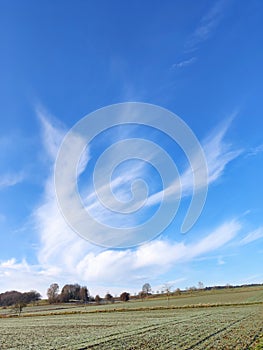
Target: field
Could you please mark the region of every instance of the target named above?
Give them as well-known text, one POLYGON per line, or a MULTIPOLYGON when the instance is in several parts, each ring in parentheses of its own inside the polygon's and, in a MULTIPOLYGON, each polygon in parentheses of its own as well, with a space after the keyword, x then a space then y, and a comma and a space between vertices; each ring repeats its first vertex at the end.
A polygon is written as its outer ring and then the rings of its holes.
POLYGON ((142 301, 133 301, 126 303, 118 303, 107 305, 77 306, 79 307, 60 305, 31 306, 25 309, 20 317, 5 317, 4 313, 8 310, 1 310, 2 314, 0 321, 0 349, 117 349, 153 349, 176 349, 180 350, 201 349, 263 349, 260 344, 260 338, 263 332, 263 288, 249 288, 238 290, 194 293, 194 295, 171 297, 168 306, 166 298, 159 298, 142 301))

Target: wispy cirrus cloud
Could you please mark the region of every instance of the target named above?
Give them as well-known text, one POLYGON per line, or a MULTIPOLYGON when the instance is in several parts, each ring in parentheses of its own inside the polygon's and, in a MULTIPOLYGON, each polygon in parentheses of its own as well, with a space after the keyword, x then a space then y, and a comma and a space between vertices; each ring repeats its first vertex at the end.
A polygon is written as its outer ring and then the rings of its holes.
MULTIPOLYGON (((235 221, 224 224, 206 237, 192 245, 186 245, 183 243, 178 243, 166 242, 162 240, 156 240, 140 247, 135 250, 128 250, 118 251, 97 247, 85 241, 77 236, 66 224, 57 206, 53 181, 52 174, 47 183, 43 204, 35 211, 35 217, 41 241, 41 245, 38 254, 39 261, 42 266, 50 266, 48 265, 63 266, 71 274, 75 273, 83 278, 88 278, 95 283, 105 271, 106 267, 109 272, 109 280, 114 280, 118 276, 118 284, 127 273, 127 268, 131 274, 132 278, 136 279, 140 274, 140 268, 152 267, 160 265, 164 269, 175 261, 185 261, 206 253, 217 249, 233 238, 240 228, 240 224, 235 221)), ((219 130, 214 138, 213 144, 208 137, 206 142, 206 146, 214 157, 210 159, 213 165, 210 178, 214 182, 222 173, 227 163, 237 155, 238 153, 230 151, 231 147, 221 144, 227 128, 226 126, 219 130)), ((49 132, 54 135, 55 145, 57 138, 61 134, 61 130, 56 130, 54 124, 51 131, 47 116, 44 121, 43 126, 48 128, 49 132)), ((43 132, 44 142, 48 152, 58 146, 48 144, 52 141, 44 129, 43 132)), ((90 206, 96 206, 94 192, 89 196, 90 206)), ((121 179, 117 177, 115 180, 117 186, 121 184, 121 179)), ((139 167, 135 172, 144 169, 139 167)), ((135 175, 132 170, 129 176, 135 175)), ((103 185, 99 190, 103 192, 103 185)))
POLYGON ((63 138, 66 134, 67 130, 64 124, 63 124, 56 118, 46 111, 44 107, 39 104, 36 109, 36 112, 39 119, 42 132, 42 141, 45 148, 45 152, 49 157, 51 161, 54 161, 57 155, 58 150, 63 138))
POLYGON ((263 238, 263 227, 259 227, 259 228, 249 233, 240 241, 240 245, 246 245, 255 241, 263 238))
POLYGON ((180 61, 175 63, 172 65, 172 69, 178 69, 186 67, 192 64, 196 61, 196 57, 191 57, 191 58, 183 60, 180 61))
POLYGON ((222 19, 224 15, 224 11, 227 4, 227 0, 221 0, 211 3, 213 4, 208 10, 202 17, 199 23, 196 28, 187 41, 185 45, 185 51, 191 51, 196 50, 200 44, 210 38, 222 19))
MULTIPOLYGON (((45 182, 45 188, 42 201, 32 214, 35 224, 35 229, 39 236, 39 242, 36 251, 38 264, 30 265, 26 261, 18 262, 13 259, 0 263, 0 273, 5 279, 9 286, 26 290, 29 286, 38 287, 43 295, 48 285, 56 281, 60 284, 75 281, 85 284, 101 293, 106 293, 109 288, 117 293, 124 287, 130 287, 131 283, 136 291, 143 281, 154 276, 157 285, 158 278, 175 264, 185 263, 206 255, 212 252, 216 252, 234 239, 241 228, 241 223, 237 220, 228 221, 206 232, 203 237, 192 242, 180 241, 172 241, 160 238, 133 249, 118 250, 108 249, 96 246, 80 238, 66 223, 58 207, 53 178, 53 166, 60 143, 66 131, 64 126, 60 127, 53 118, 51 123, 48 117, 42 112, 40 119, 42 127, 42 138, 45 150, 50 162, 50 175, 45 182), (17 281, 16 276, 18 272, 22 279, 17 281)), ((222 175, 226 165, 234 156, 230 144, 226 147, 223 141, 227 126, 223 131, 221 127, 213 138, 214 142, 206 141, 205 143, 210 151, 214 156, 211 160, 215 163, 209 180, 214 181, 222 175)), ((90 159, 84 157, 83 163, 80 167, 79 174, 90 159)), ((137 167, 135 173, 131 172, 129 176, 138 175, 143 168, 137 167)), ((117 176, 115 186, 122 186, 122 179, 117 176)), ((185 185, 188 184, 188 175, 185 175, 185 185)), ((94 197, 90 198, 92 204, 94 197)), ((86 229, 92 230, 94 228, 90 227, 86 229)))
MULTIPOLYGON (((95 190, 93 186, 86 192, 85 199, 85 208, 91 215, 97 221, 113 227, 135 227, 142 223, 142 211, 138 212, 137 209, 144 210, 144 218, 148 210, 157 205, 160 205, 165 197, 165 201, 174 201, 180 199, 181 188, 183 197, 191 196, 193 191, 193 173, 199 169, 199 164, 198 160, 192 164, 188 164, 179 179, 174 180, 173 174, 170 174, 169 180, 164 188, 151 193, 145 201, 144 196, 137 200, 137 198, 132 208, 128 200, 129 211, 133 215, 121 214, 127 207, 127 201, 117 201, 119 210, 115 211, 116 198, 113 192, 119 196, 124 198, 128 191, 131 195, 131 191, 126 184, 132 184, 134 179, 143 179, 147 171, 142 162, 138 166, 128 167, 124 173, 120 173, 112 182, 103 169, 108 169, 107 162, 111 163, 112 158, 117 158, 123 147, 121 143, 109 157, 104 158, 103 168, 98 175, 100 179, 95 181, 99 184, 95 190), (107 206, 103 206, 97 197, 100 197, 107 206)), ((214 182, 223 175, 225 168, 229 162, 236 158, 243 151, 239 150, 235 150, 231 144, 224 141, 225 135, 230 126, 232 119, 230 118, 209 135, 203 142, 203 149, 207 159, 209 184, 214 182)), ((53 160, 59 145, 57 140, 62 138, 63 132, 54 128, 43 116, 43 141, 50 155, 53 160), (54 135, 54 144, 50 146, 50 135, 54 135)), ((154 152, 150 152, 144 160, 157 165, 163 162, 163 156, 158 146, 154 152)), ((67 177, 61 175, 61 180, 66 191, 73 186, 75 179, 65 180, 67 177)), ((201 189, 207 184, 203 182, 203 178, 200 178, 197 184, 195 190, 201 189)), ((67 158, 66 167, 71 165, 70 156, 75 153, 68 151, 67 158)), ((84 160, 79 173, 81 173, 88 161, 89 155, 84 160)), ((89 228, 96 238, 96 224, 89 228)), ((53 178, 49 183, 50 191, 54 193, 53 178)), ((49 247, 43 256, 49 256, 53 249, 49 247)), ((133 142, 133 148, 139 147, 137 155, 141 147, 140 143, 133 142)), ((71 200, 68 204, 68 206, 74 214, 74 208, 71 200)), ((77 138, 74 143, 70 147, 78 144, 77 138)), ((48 227, 48 231, 53 231, 48 227)), ((77 212, 75 217, 78 217, 77 212)), ((126 137, 130 136, 125 134, 126 137)))
MULTIPOLYGON (((240 149, 235 149, 231 143, 225 141, 226 134, 229 129, 233 119, 232 116, 214 130, 201 142, 201 144, 206 157, 208 172, 208 184, 211 184, 217 181, 224 173, 226 166, 244 151, 240 149)), ((185 169, 180 177, 180 181, 177 179, 168 187, 163 190, 152 195, 147 202, 148 205, 152 205, 158 203, 162 198, 165 192, 166 198, 174 198, 179 191, 179 188, 182 187, 182 195, 187 196, 191 195, 193 188, 193 173, 196 169, 190 163, 185 169)), ((205 185, 201 178, 197 186, 200 188, 205 185)), ((198 170, 198 164, 196 166, 198 170)))
POLYGON ((26 177, 25 173, 23 172, 19 172, 17 173, 10 173, 4 174, 0 176, 0 190, 5 188, 14 186, 24 181, 26 177))
POLYGON ((249 157, 257 156, 259 154, 263 153, 263 144, 261 144, 257 146, 250 149, 247 154, 246 156, 249 157))
MULTIPOLYGON (((224 16, 224 13, 227 6, 227 0, 219 0, 214 2, 212 6, 207 10, 201 18, 195 29, 189 36, 185 43, 184 48, 184 56, 188 55, 192 53, 198 49, 200 45, 211 37, 216 29, 219 25, 224 16)), ((186 58, 172 64, 171 69, 176 70, 185 68, 193 64, 197 59, 197 55, 187 58, 186 58)))
POLYGON ((203 147, 206 157, 208 166, 209 176, 209 183, 212 183, 222 176, 228 163, 235 159, 244 152, 244 150, 235 148, 230 142, 225 141, 226 134, 230 127, 234 117, 233 115, 212 131, 202 143, 203 147))

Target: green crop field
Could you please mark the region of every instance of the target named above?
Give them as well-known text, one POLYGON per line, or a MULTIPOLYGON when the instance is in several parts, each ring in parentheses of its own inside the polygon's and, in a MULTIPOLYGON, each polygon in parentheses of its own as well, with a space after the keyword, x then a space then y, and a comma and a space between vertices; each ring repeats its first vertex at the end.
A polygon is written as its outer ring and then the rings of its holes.
POLYGON ((112 349, 153 349, 176 349, 180 350, 201 349, 262 349, 260 344, 263 331, 263 317, 262 288, 254 288, 228 291, 199 292, 194 295, 171 297, 168 306, 165 298, 150 299, 143 301, 133 301, 108 305, 77 306, 49 305, 26 307, 20 317, 13 317, 4 310, 0 319, 0 349, 112 349))

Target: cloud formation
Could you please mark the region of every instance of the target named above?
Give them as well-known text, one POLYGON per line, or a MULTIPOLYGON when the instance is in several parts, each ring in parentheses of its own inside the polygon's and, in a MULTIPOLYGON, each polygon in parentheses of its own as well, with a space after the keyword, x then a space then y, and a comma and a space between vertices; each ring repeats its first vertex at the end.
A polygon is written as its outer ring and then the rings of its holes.
POLYGON ((223 17, 224 12, 227 2, 224 0, 218 0, 220 1, 213 2, 213 4, 208 11, 204 14, 196 28, 186 43, 185 47, 187 51, 192 51, 196 49, 203 42, 209 38, 215 30, 218 25, 223 17))
MULTIPOLYGON (((132 250, 115 251, 110 249, 106 250, 95 246, 77 236, 66 224, 57 206, 52 175, 46 182, 46 188, 43 204, 34 212, 38 231, 40 235, 41 244, 38 254, 39 263, 47 269, 51 266, 57 266, 62 270, 66 270, 68 274, 95 283, 101 279, 106 283, 120 283, 128 274, 132 280, 140 280, 142 275, 166 271, 172 264, 189 260, 217 249, 233 239, 240 228, 240 224, 236 221, 227 222, 199 241, 189 245, 181 242, 170 242, 159 239, 132 250)), ((227 163, 238 155, 237 151, 232 151, 230 145, 223 144, 223 138, 227 129, 226 125, 218 131, 213 138, 208 138, 205 142, 205 148, 209 157, 210 173, 210 182, 214 181, 221 176, 227 163)), ((43 141, 50 155, 55 155, 55 149, 59 144, 58 139, 63 134, 48 122, 46 117, 43 123, 43 141), (55 144, 50 145, 51 140, 50 135, 54 136, 55 144), (49 130, 48 134, 45 128, 49 130)), ((186 187, 186 193, 191 190, 190 168, 185 170, 183 183, 186 187)), ((90 204, 96 207, 94 195, 92 192, 90 204)), ((121 180, 117 176, 115 185, 120 184, 121 180)))
POLYGON ((259 228, 247 234, 240 242, 241 245, 246 245, 262 238, 263 238, 263 227, 259 227, 259 228))
POLYGON ((247 157, 250 157, 257 156, 257 155, 262 153, 263 151, 263 144, 261 144, 257 146, 250 149, 251 150, 247 153, 247 157))
MULTIPOLYGON (((38 264, 30 265, 24 259, 21 263, 13 259, 0 263, 0 275, 4 276, 9 286, 26 290, 30 287, 38 286, 43 295, 48 286, 55 281, 60 283, 77 282, 85 284, 104 294, 109 288, 117 293, 124 287, 134 285, 134 290, 153 275, 156 282, 160 276, 168 271, 175 265, 189 262, 192 260, 218 250, 234 239, 241 228, 241 223, 237 220, 230 220, 209 231, 198 240, 188 243, 180 236, 181 241, 172 241, 162 238, 157 239, 134 249, 119 250, 107 249, 95 246, 79 237, 66 223, 58 207, 55 192, 53 177, 53 167, 58 149, 66 129, 57 124, 54 118, 51 123, 48 117, 41 111, 40 118, 42 129, 42 140, 50 162, 50 175, 45 184, 45 189, 42 202, 35 210, 33 214, 36 230, 39 236, 39 243, 37 253, 38 264), (18 270, 21 278, 17 279, 18 270)), ((203 144, 208 160, 210 183, 215 182, 224 172, 226 165, 240 153, 240 151, 233 151, 231 145, 224 142, 224 136, 230 124, 226 123, 206 139, 203 144)), ((192 186, 191 171, 190 167, 186 167, 182 176, 185 196, 190 194, 192 186)), ((79 165, 79 174, 83 171, 90 158, 89 149, 79 165)), ((160 200, 161 193, 157 192, 151 199, 152 205, 160 200)), ((122 184, 122 179, 117 176, 113 185, 117 187, 122 184)), ((163 190, 174 192, 176 184, 163 190)), ((96 205, 91 194, 90 205, 96 205)), ((138 167, 138 174, 145 169, 138 167)))
POLYGON ((191 57, 191 58, 184 60, 181 61, 173 64, 172 66, 172 70, 173 69, 183 68, 192 64, 196 61, 196 57, 191 57))
MULTIPOLYGON (((209 185, 215 182, 223 175, 226 167, 230 162, 236 158, 242 153, 242 149, 234 149, 230 143, 225 142, 224 138, 232 122, 232 118, 230 118, 220 126, 213 131, 202 143, 203 150, 205 154, 207 163, 208 173, 208 183, 209 185)), ((168 197, 174 198, 175 194, 179 192, 178 190, 180 186, 182 186, 183 192, 183 196, 187 196, 191 195, 193 188, 193 179, 192 174, 195 170, 192 165, 189 164, 185 169, 180 177, 180 183, 177 178, 169 187, 167 187, 164 191, 168 197)), ((163 190, 152 195, 149 199, 148 204, 152 205, 157 203, 162 199, 163 194, 163 190)), ((204 185, 201 178, 197 186, 201 189, 204 185)), ((198 169, 198 164, 196 166, 198 169)))
POLYGON ((12 173, 4 174, 0 176, 0 190, 5 188, 14 186, 24 181, 26 177, 24 172, 21 172, 17 173, 12 173))

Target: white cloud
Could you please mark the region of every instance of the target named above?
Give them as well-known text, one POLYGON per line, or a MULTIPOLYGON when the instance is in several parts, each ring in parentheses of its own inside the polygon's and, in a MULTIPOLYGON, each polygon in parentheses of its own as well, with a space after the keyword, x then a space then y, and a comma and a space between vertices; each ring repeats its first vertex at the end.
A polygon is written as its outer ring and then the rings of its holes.
POLYGON ((244 150, 238 149, 233 149, 232 144, 224 141, 224 138, 229 128, 233 118, 229 118, 226 122, 224 122, 220 128, 216 130, 205 139, 203 143, 203 147, 206 157, 208 166, 209 176, 209 183, 215 182, 218 178, 222 176, 225 169, 226 165, 234 159, 238 157, 244 150))
POLYGON ((25 177, 26 177, 24 172, 18 172, 20 173, 11 174, 13 173, 5 174, 1 175, 0 178, 0 190, 5 188, 14 186, 24 181, 25 177))
MULTIPOLYGON (((75 263, 74 256, 76 260, 81 256, 86 249, 91 246, 90 244, 79 237, 68 225, 58 207, 56 196, 53 175, 53 166, 50 176, 46 181, 45 190, 45 195, 42 204, 37 208, 33 214, 36 224, 36 228, 39 233, 41 246, 38 255, 39 262, 43 266, 51 265, 56 266, 56 263, 63 265, 69 272, 74 270, 75 263)), ((59 147, 66 131, 59 126, 55 125, 55 119, 52 126, 44 114, 41 114, 42 130, 43 143, 51 159, 52 164, 54 164, 59 147)), ((83 155, 81 163, 79 167, 79 172, 81 172, 89 156, 83 155)), ((65 183, 64 186, 72 186, 72 184, 65 183)), ((61 176, 61 181, 64 181, 63 176, 61 176)))
POLYGON ((240 284, 251 284, 255 283, 255 284, 259 283, 260 285, 262 282, 263 275, 262 273, 260 274, 256 274, 248 276, 242 280, 240 284))
POLYGON ((192 64, 196 61, 196 57, 192 57, 189 59, 185 60, 175 63, 172 65, 172 69, 174 69, 183 68, 192 64))
POLYGON ((223 256, 219 256, 218 259, 217 263, 219 264, 217 265, 224 265, 225 264, 225 260, 221 257, 223 256))
MULTIPOLYGON (((34 212, 38 231, 40 235, 41 244, 38 255, 40 265, 47 269, 51 266, 57 266, 63 271, 67 271, 68 276, 77 276, 77 279, 93 283, 100 281, 114 285, 120 284, 130 276, 130 280, 141 281, 142 276, 158 275, 177 262, 188 261, 196 257, 218 249, 234 237, 240 225, 235 221, 224 224, 201 240, 193 244, 187 245, 181 242, 170 242, 162 240, 156 240, 133 250, 124 250, 118 251, 97 247, 78 237, 66 224, 58 208, 56 201, 52 175, 47 181, 44 200, 43 204, 34 212)), ((222 173, 225 166, 237 153, 230 151, 230 146, 225 145, 222 140, 227 128, 220 129, 214 138, 205 142, 205 147, 214 157, 210 156, 210 164, 212 168, 210 179, 214 182, 222 173)), ((53 127, 52 132, 55 141, 53 145, 48 144, 53 141, 45 129, 43 131, 44 142, 48 151, 52 148, 51 156, 56 153, 59 145, 56 140, 60 137, 62 131, 53 127)), ((190 186, 189 176, 190 168, 185 173, 184 185, 190 186)), ((46 117, 43 121, 44 128, 51 128, 46 117)), ((122 179, 117 178, 115 186, 120 185, 122 179)), ((94 205, 92 194, 89 205, 94 205)), ((130 171, 129 176, 135 175, 130 171)), ((103 186, 99 189, 103 192, 103 186)))
POLYGON ((208 39, 219 24, 223 16, 223 14, 226 4, 227 4, 226 0, 220 0, 213 3, 213 4, 208 11, 204 14, 195 30, 191 36, 190 37, 186 44, 186 50, 189 51, 195 50, 200 43, 203 42, 208 39))
POLYGON ((261 144, 253 148, 251 148, 247 154, 247 157, 253 156, 257 156, 257 155, 262 153, 263 151, 263 144, 261 144))
POLYGON ((92 247, 84 241, 82 243, 82 249, 77 246, 78 237, 73 238, 64 245, 60 241, 60 237, 56 237, 59 242, 55 247, 54 254, 41 265, 44 269, 41 274, 47 282, 49 271, 55 263, 57 271, 53 271, 52 277, 49 281, 56 279, 59 281, 64 277, 66 270, 68 281, 76 280, 82 283, 86 283, 90 286, 95 286, 101 290, 106 286, 110 286, 117 291, 116 286, 122 286, 118 290, 120 293, 122 287, 134 285, 134 289, 144 281, 150 278, 154 280, 173 267, 186 263, 194 259, 218 250, 223 247, 235 237, 240 229, 241 225, 238 221, 234 220, 225 223, 194 243, 174 242, 158 239, 153 241, 134 250, 128 249, 119 251, 113 250, 103 250, 92 247), (72 249, 72 243, 78 249, 72 249))
POLYGON ((14 258, 8 260, 4 261, 0 261, 0 276, 1 280, 0 293, 9 290, 17 290, 22 292, 32 290, 37 290, 41 293, 42 297, 46 297, 46 291, 48 287, 52 282, 57 281, 58 278, 66 283, 68 281, 63 274, 61 269, 53 266, 43 269, 43 267, 39 265, 35 265, 29 264, 24 258, 20 263, 14 258))
POLYGON ((153 265, 168 265, 180 262, 188 261, 204 254, 214 251, 218 249, 234 238, 241 227, 241 225, 238 221, 234 220, 229 222, 224 223, 202 239, 194 243, 188 244, 181 242, 177 242, 173 243, 161 240, 157 240, 150 243, 139 248, 137 253, 138 257, 137 263, 139 267, 153 265))
MULTIPOLYGON (((232 118, 229 118, 228 120, 210 134, 201 144, 206 157, 208 172, 208 185, 213 183, 222 176, 228 163, 239 156, 243 151, 239 149, 235 150, 230 143, 224 142, 224 137, 230 126, 232 118)), ((187 167, 180 177, 180 181, 178 180, 174 181, 170 186, 165 189, 152 195, 148 200, 147 205, 152 205, 158 203, 162 200, 163 194, 167 198, 173 198, 179 191, 181 185, 183 190, 182 196, 187 196, 191 195, 193 188, 193 173, 196 168, 198 172, 198 163, 196 166, 190 165, 187 167)), ((200 178, 198 185, 197 186, 201 188, 205 185, 200 178)))
MULTIPOLYGON (((39 242, 37 252, 38 264, 30 265, 24 260, 20 263, 13 259, 0 263, 0 275, 5 277, 5 284, 0 288, 27 290, 31 288, 36 288, 44 295, 47 288, 51 283, 56 282, 60 284, 77 282, 83 284, 87 284, 89 288, 103 294, 110 290, 115 293, 119 293, 123 289, 133 285, 134 291, 139 288, 145 280, 157 279, 174 265, 184 263, 218 250, 223 247, 235 237, 240 228, 240 223, 235 220, 225 223, 214 230, 201 239, 191 243, 170 241, 162 239, 157 239, 135 249, 118 250, 106 249, 95 246, 79 237, 66 223, 58 207, 55 194, 52 170, 50 176, 46 181, 43 201, 34 211, 35 228, 39 235, 39 242)), ((222 140, 225 133, 221 129, 212 140, 206 141, 206 146, 211 155, 210 162, 212 169, 210 176, 210 181, 214 181, 223 173, 225 165, 238 154, 230 150, 230 145, 225 145, 222 140)), ((43 142, 50 159, 51 164, 53 164, 61 141, 65 132, 64 128, 57 127, 55 121, 51 124, 45 115, 41 113, 41 117, 43 142)), ((79 169, 79 173, 83 170, 89 159, 88 150, 79 169)), ((188 168, 185 173, 184 185, 188 185, 188 168)), ((116 186, 122 182, 117 177, 116 186)))
POLYGON ((63 138, 66 134, 66 130, 65 126, 56 119, 45 110, 42 106, 38 106, 37 110, 37 114, 39 119, 41 123, 42 133, 42 139, 45 149, 51 161, 54 161, 56 158, 58 150, 63 138))
POLYGON ((259 227, 259 228, 251 232, 244 237, 240 242, 241 245, 245 245, 260 239, 263 238, 263 227, 259 227))

